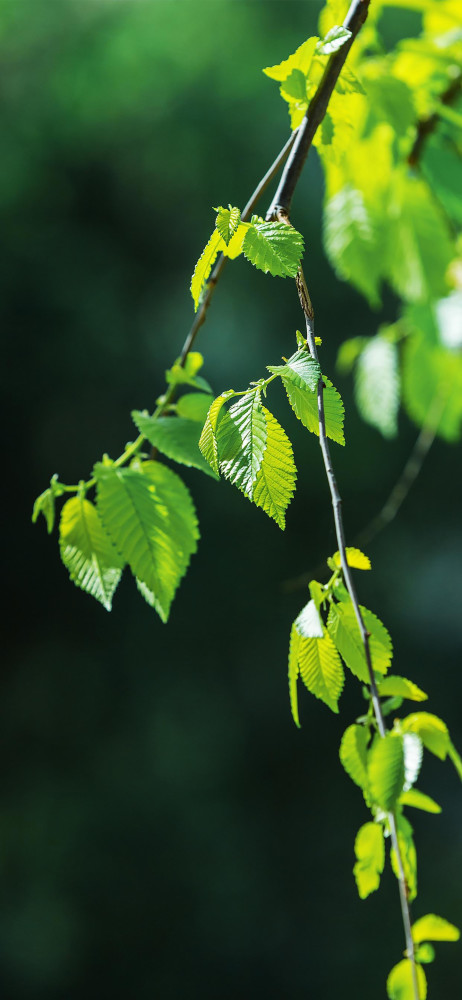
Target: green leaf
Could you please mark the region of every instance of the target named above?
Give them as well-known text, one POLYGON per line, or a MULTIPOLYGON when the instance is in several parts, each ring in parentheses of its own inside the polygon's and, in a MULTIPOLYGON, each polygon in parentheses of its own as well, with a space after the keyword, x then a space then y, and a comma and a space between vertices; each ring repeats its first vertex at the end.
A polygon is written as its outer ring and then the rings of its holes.
POLYGON ((462 760, 458 752, 452 743, 450 741, 448 749, 448 754, 453 763, 460 778, 462 781, 462 760))
POLYGON ((460 155, 455 146, 443 137, 436 134, 425 144, 422 155, 419 161, 420 168, 432 192, 437 198, 448 215, 457 224, 462 227, 462 201, 460 195, 460 155))
POLYGON ((429 813, 438 814, 441 812, 441 807, 429 796, 416 789, 412 788, 402 793, 399 801, 401 805, 416 808, 429 813))
MULTIPOLYGON (((369 557, 364 554, 360 549, 354 547, 348 546, 346 548, 347 562, 349 567, 364 570, 371 570, 371 563, 369 557)), ((333 554, 332 561, 336 569, 341 569, 341 563, 340 552, 338 551, 333 554)))
POLYGON ((365 421, 375 427, 388 439, 397 434, 397 417, 400 399, 400 388, 397 346, 384 337, 378 335, 369 341, 361 353, 356 366, 355 375, 355 397, 359 412, 365 421))
POLYGON ((280 90, 281 95, 284 99, 290 101, 303 102, 307 104, 307 82, 305 74, 300 69, 294 69, 292 72, 281 85, 280 90))
POLYGON ((308 74, 316 47, 319 40, 317 36, 310 38, 297 48, 296 52, 291 55, 285 60, 279 64, 269 67, 264 68, 263 71, 268 77, 278 81, 284 81, 291 75, 293 70, 297 69, 306 75, 308 74))
POLYGON ((404 171, 395 171, 388 221, 388 237, 387 268, 389 280, 394 290, 406 301, 419 302, 444 295, 447 290, 446 272, 453 255, 453 249, 444 218, 434 201, 429 197, 428 188, 424 181, 404 171))
POLYGON ((223 416, 218 426, 217 439, 220 470, 226 478, 245 494, 249 499, 253 499, 254 486, 261 466, 267 441, 267 422, 261 403, 260 392, 254 390, 247 393, 234 403, 223 416))
POLYGON ((192 554, 196 551, 199 534, 195 509, 189 492, 180 478, 168 468, 158 462, 147 461, 130 468, 118 468, 97 464, 94 471, 97 482, 98 508, 105 527, 117 548, 129 564, 134 574, 154 597, 156 609, 163 621, 167 621, 171 603, 179 583, 187 568, 192 554))
POLYGON ((423 749, 422 742, 416 733, 405 733, 402 737, 403 741, 404 753, 405 779, 404 790, 408 791, 416 781, 420 770, 423 754, 423 749))
POLYGON ((60 549, 62 561, 67 568, 74 583, 99 601, 110 612, 112 604, 112 598, 121 577, 124 561, 114 547, 104 529, 97 511, 91 502, 77 495, 68 500, 62 508, 60 523, 60 549))
POLYGON ((281 366, 267 366, 268 370, 273 373, 283 376, 289 380, 295 376, 295 381, 297 385, 301 382, 313 392, 316 392, 321 373, 319 363, 305 348, 301 348, 281 366))
POLYGON ((34 503, 32 518, 32 523, 36 523, 37 519, 41 513, 46 521, 48 534, 51 534, 54 526, 55 514, 55 497, 51 488, 48 488, 37 497, 34 503))
MULTIPOLYGON (((346 664, 355 676, 360 680, 367 684, 370 680, 363 643, 353 606, 350 599, 335 604, 331 603, 327 624, 328 632, 346 664)), ((390 635, 381 621, 369 610, 360 605, 361 612, 366 629, 370 634, 369 645, 374 672, 386 673, 392 658, 392 645, 390 635)))
POLYGON ((380 697, 389 696, 398 696, 419 702, 427 699, 427 694, 420 689, 414 682, 402 677, 394 675, 389 676, 380 680, 377 686, 380 697))
MULTIPOLYGON (((413 983, 413 978, 412 963, 410 959, 404 959, 392 968, 387 980, 387 993, 390 1000, 415 1000, 415 995, 413 983)), ((417 981, 419 993, 419 1000, 426 1000, 427 994, 427 987, 426 978, 423 970, 420 965, 416 965, 417 981)))
POLYGON ((426 424, 432 411, 438 406, 440 413, 437 423, 438 435, 450 441, 455 441, 460 438, 462 427, 462 356, 458 353, 441 347, 428 344, 423 333, 408 337, 404 347, 403 362, 403 400, 410 417, 421 427, 426 424))
POLYGON ((339 277, 351 282, 367 298, 371 305, 376 306, 380 304, 379 288, 382 271, 383 247, 372 218, 366 206, 362 192, 347 185, 326 201, 324 213, 324 242, 327 255, 339 277))
POLYGON ((344 733, 341 741, 339 754, 341 762, 345 770, 350 777, 363 791, 368 797, 369 785, 369 780, 367 766, 367 748, 369 737, 368 730, 363 726, 353 724, 348 727, 344 733))
POLYGON ((380 876, 383 871, 385 859, 384 838, 382 826, 369 821, 360 828, 355 840, 355 852, 357 860, 353 870, 360 898, 364 899, 372 892, 378 889, 380 882, 380 876))
POLYGON ((404 733, 416 733, 422 741, 425 747, 442 760, 445 760, 450 744, 449 733, 446 724, 439 718, 432 714, 424 712, 420 712, 409 715, 401 721, 401 728, 404 733))
MULTIPOLYGON (((417 858, 413 835, 413 830, 411 825, 407 819, 403 816, 398 814, 396 818, 397 832, 399 849, 402 862, 408 897, 411 903, 417 896, 417 858)), ((390 854, 391 865, 396 878, 400 880, 400 872, 396 855, 394 848, 392 846, 390 854)))
POLYGON ((209 409, 199 441, 199 447, 204 457, 211 467, 214 472, 219 475, 217 431, 218 423, 224 403, 235 395, 234 390, 228 390, 217 397, 211 405, 209 409))
POLYGON ((208 411, 214 400, 213 395, 199 392, 188 393, 180 397, 176 405, 176 409, 179 417, 198 422, 203 425, 206 419, 208 411))
POLYGON ((417 962, 425 964, 432 963, 435 958, 435 950, 433 946, 429 943, 424 943, 415 949, 415 958, 417 962))
POLYGON ((169 385, 179 386, 188 385, 210 392, 210 387, 206 380, 196 374, 203 364, 203 357, 199 352, 191 351, 187 356, 183 364, 181 364, 181 358, 177 359, 174 364, 165 374, 166 380, 169 385))
POLYGON ((250 225, 245 235, 243 246, 243 251, 246 258, 259 269, 266 273, 270 272, 273 276, 284 276, 296 277, 300 260, 303 254, 304 245, 303 236, 291 226, 281 222, 261 222, 250 225))
POLYGON ((298 701, 297 682, 299 674, 299 648, 301 637, 296 628, 294 623, 291 629, 290 637, 288 671, 290 704, 292 716, 297 727, 300 728, 298 701))
POLYGON ((329 30, 324 39, 318 41, 316 48, 316 53, 319 55, 329 55, 337 51, 350 39, 352 35, 351 31, 340 25, 335 25, 329 30))
MULTIPOLYGON (((291 374, 281 376, 291 406, 298 418, 309 431, 319 435, 319 424, 317 394, 313 393, 296 373, 291 374)), ((344 418, 344 409, 342 400, 338 392, 327 378, 323 376, 325 388, 323 394, 326 430, 327 436, 341 445, 345 444, 343 428, 344 418)))
POLYGON ((386 813, 392 810, 403 790, 405 776, 404 763, 404 749, 402 737, 393 733, 389 733, 384 737, 377 737, 369 753, 369 761, 368 768, 370 792, 373 799, 386 813))
POLYGON ((204 249, 195 267, 191 282, 191 290, 196 312, 198 307, 201 294, 204 284, 209 276, 218 253, 223 250, 226 245, 220 233, 215 229, 204 249))
POLYGON ((152 445, 169 458, 184 465, 197 468, 216 479, 218 477, 202 454, 199 448, 199 441, 202 429, 199 422, 175 416, 167 416, 154 418, 145 413, 138 411, 132 411, 132 417, 138 429, 152 445))
POLYGON ((239 208, 229 205, 228 209, 221 207, 217 207, 216 229, 226 244, 227 246, 229 243, 231 238, 236 231, 240 223, 241 215, 239 208))
MULTIPOLYGON (((289 676, 292 712, 297 725, 299 725, 296 698, 296 679, 298 671, 307 689, 326 704, 333 712, 338 713, 338 700, 343 689, 344 677, 342 666, 335 648, 327 634, 322 637, 306 637, 298 632, 297 619, 294 623, 292 628, 289 661, 289 676)), ((308 625, 305 620, 305 632, 308 625)))
POLYGON ((419 944, 424 941, 458 941, 460 937, 460 931, 456 926, 444 919, 434 914, 428 914, 416 920, 412 927, 412 936, 415 944, 419 944))
POLYGON ((252 501, 274 519, 282 530, 285 526, 285 511, 294 493, 297 473, 293 457, 292 447, 286 433, 269 410, 263 407, 263 412, 266 422, 266 443, 260 467, 257 473, 253 489, 252 501))
POLYGON ((352 370, 357 359, 369 341, 369 338, 357 336, 344 341, 339 347, 336 362, 336 369, 343 375, 348 375, 352 370))
POLYGON ((401 137, 406 135, 409 127, 415 125, 418 115, 416 110, 412 92, 405 82, 385 71, 381 60, 371 60, 365 67, 366 73, 362 76, 371 110, 371 116, 374 122, 378 120, 386 123, 393 128, 397 136, 401 137))

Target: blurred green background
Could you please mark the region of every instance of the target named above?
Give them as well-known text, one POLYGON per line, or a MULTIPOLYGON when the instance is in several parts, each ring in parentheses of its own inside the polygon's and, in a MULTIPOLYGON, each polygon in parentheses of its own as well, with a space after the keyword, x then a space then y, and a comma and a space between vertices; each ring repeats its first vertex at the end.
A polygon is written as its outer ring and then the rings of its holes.
MULTIPOLYGON (((191 322, 190 274, 213 225, 212 205, 243 204, 288 135, 288 118, 275 85, 260 70, 281 60, 316 29, 319 2, 199 0, 2 0, 0 7, 0 180, 4 438, 7 657, 2 675, 0 819, 0 987, 6 1000, 160 996, 174 1000, 385 996, 385 977, 403 949, 396 881, 386 872, 380 894, 359 902, 352 875, 354 832, 368 818, 361 796, 337 762, 341 732, 363 710, 357 684, 347 683, 339 717, 301 691, 302 732, 290 720, 286 675, 289 624, 307 598, 305 590, 288 591, 283 582, 319 565, 336 547, 320 451, 275 390, 271 404, 293 441, 300 479, 284 534, 230 486, 184 470, 197 505, 203 537, 165 627, 124 578, 111 615, 71 584, 43 524, 30 525, 31 504, 55 471, 65 483, 85 478, 105 450, 115 458, 134 433, 129 410, 152 407, 191 322)), ((430 710, 443 716, 461 750, 461 450, 437 442, 398 519, 369 549, 374 571, 357 579, 362 601, 382 617, 395 640, 395 672, 411 677, 431 694, 430 710)), ((403 417, 398 440, 387 443, 356 415, 349 381, 335 376, 336 346, 347 336, 375 333, 380 319, 394 320, 396 303, 386 296, 382 315, 372 314, 360 296, 335 279, 321 248, 322 176, 314 152, 296 194, 292 220, 306 237, 306 271, 323 340, 323 363, 345 398, 347 449, 333 446, 349 539, 377 512, 402 468, 418 431, 403 417)), ((206 357, 204 374, 216 391, 242 388, 293 349, 300 313, 292 282, 264 276, 241 259, 228 267, 197 344, 206 357)), ((462 818, 460 786, 452 765, 426 760, 419 786, 444 805, 442 817, 412 813, 420 860, 420 891, 414 915, 433 911, 462 924, 460 831, 462 818)), ((460 980, 460 946, 442 944, 429 975, 432 997, 456 996, 460 980)), ((389 43, 418 24, 418 17, 393 10, 383 26, 389 43)))

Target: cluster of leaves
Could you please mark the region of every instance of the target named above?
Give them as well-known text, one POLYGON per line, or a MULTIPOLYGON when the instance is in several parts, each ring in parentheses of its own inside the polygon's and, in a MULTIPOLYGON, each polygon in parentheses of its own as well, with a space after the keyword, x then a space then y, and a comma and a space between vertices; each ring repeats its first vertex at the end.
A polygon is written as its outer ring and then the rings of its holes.
POLYGON ((287 277, 295 277, 303 254, 304 246, 303 236, 292 227, 282 222, 266 222, 258 216, 254 215, 249 222, 241 221, 241 213, 239 209, 230 205, 227 209, 218 206, 215 228, 195 267, 191 283, 191 293, 197 309, 207 281, 218 254, 222 253, 231 259, 235 259, 242 254, 259 269, 274 276, 287 277))
MULTIPOLYGON (((59 525, 61 557, 74 583, 111 610, 112 599, 125 565, 133 572, 140 593, 166 623, 175 592, 197 546, 199 534, 197 517, 191 494, 178 475, 158 460, 158 453, 182 465, 194 467, 217 479, 220 471, 284 528, 285 510, 293 494, 296 474, 290 442, 273 415, 260 402, 268 382, 280 375, 297 415, 312 431, 318 432, 316 386, 321 372, 304 347, 265 382, 246 393, 227 392, 214 401, 209 385, 198 373, 204 361, 198 352, 190 351, 183 362, 179 358, 166 373, 167 388, 153 413, 134 411, 131 415, 140 434, 115 462, 106 456, 94 466, 92 479, 69 487, 53 476, 49 486, 35 501, 32 518, 35 523, 40 514, 45 517, 49 534, 54 528, 56 499, 68 493, 74 494, 63 506, 59 525), (236 395, 244 396, 226 414, 220 411, 224 401, 236 395), (87 492, 96 486, 96 504, 87 498, 87 492), (187 386, 197 391, 185 393, 174 403, 174 398, 187 386), (153 449, 149 457, 143 450, 147 442, 153 449)), ((242 222, 239 208, 217 209, 216 228, 197 264, 191 286, 196 308, 217 254, 222 251, 233 258, 242 252, 257 268, 276 276, 296 276, 303 250, 303 238, 292 226, 281 223, 268 223, 254 215, 250 223, 242 222)), ((330 434, 343 443, 343 403, 329 382, 330 434)))
MULTIPOLYGON (((361 790, 366 804, 372 813, 372 820, 362 825, 356 837, 354 874, 359 895, 363 899, 378 888, 385 863, 385 839, 390 837, 392 816, 395 823, 409 902, 417 896, 417 858, 412 826, 403 812, 404 807, 412 807, 431 813, 440 813, 440 807, 431 797, 414 787, 420 771, 424 748, 442 760, 450 756, 462 780, 462 761, 451 740, 446 724, 438 717, 427 712, 415 712, 401 719, 395 718, 391 729, 383 736, 378 731, 369 687, 364 687, 364 695, 369 703, 367 713, 346 729, 340 745, 340 759, 348 775, 361 790)), ((327 561, 333 575, 325 586, 314 580, 309 585, 310 599, 292 625, 289 656, 289 688, 292 713, 295 723, 299 726, 297 683, 299 676, 307 689, 336 713, 344 684, 344 665, 363 685, 369 685, 370 679, 363 642, 353 604, 344 584, 339 552, 327 561)), ((372 665, 383 718, 398 710, 405 699, 415 702, 426 701, 427 695, 414 682, 402 676, 388 674, 393 652, 390 635, 383 623, 368 608, 360 607, 368 634, 372 665)), ((413 927, 420 997, 426 997, 426 978, 421 965, 433 961, 435 951, 428 942, 436 940, 459 940, 459 930, 438 916, 427 915, 416 922, 413 927)), ((391 970, 387 983, 389 1000, 411 1000, 414 996, 411 959, 407 956, 391 970)), ((370 559, 357 548, 346 548, 348 565, 359 570, 370 570, 370 559)), ((391 868, 400 879, 399 861, 392 846, 390 853, 391 868)))
MULTIPOLYGON (((402 41, 393 53, 384 52, 378 29, 385 0, 375 0, 370 17, 339 77, 316 141, 325 175, 324 242, 338 276, 349 281, 376 307, 385 282, 402 301, 402 311, 372 337, 346 341, 338 357, 342 371, 355 370, 356 399, 363 417, 388 437, 395 435, 401 398, 416 424, 432 423, 442 436, 455 441, 462 425, 461 291, 458 233, 462 220, 457 177, 461 118, 457 108, 462 43, 455 0, 441 0, 437 8, 422 1, 422 36, 402 41), (414 156, 425 120, 427 134, 422 155, 414 156), (433 115, 440 117, 443 126, 433 130, 433 115)), ((294 493, 296 476, 292 447, 286 433, 264 403, 269 385, 280 377, 294 413, 309 431, 319 435, 319 400, 323 398, 326 435, 343 446, 343 400, 297 332, 297 351, 244 391, 226 390, 215 399, 207 382, 199 374, 203 359, 196 351, 177 361, 166 374, 167 388, 153 413, 135 411, 132 415, 139 434, 118 459, 95 463, 91 480, 69 487, 54 478, 35 503, 33 519, 44 514, 49 531, 53 529, 56 499, 71 492, 60 513, 60 549, 72 580, 109 609, 124 566, 128 564, 141 594, 164 621, 199 537, 197 517, 187 486, 159 457, 199 469, 213 478, 225 477, 284 529, 286 509, 294 493), (86 495, 96 487, 95 503, 86 495)), ((423 711, 395 720, 385 735, 379 732, 370 689, 372 681, 355 607, 344 581, 338 552, 328 562, 333 575, 328 583, 310 582, 310 599, 292 625, 289 656, 289 683, 292 714, 299 727, 297 679, 336 713, 347 669, 362 683, 369 705, 367 713, 346 729, 340 748, 341 763, 362 792, 373 819, 360 827, 355 844, 355 877, 361 899, 378 888, 385 861, 385 841, 396 826, 399 855, 391 848, 391 867, 398 878, 403 867, 409 900, 417 894, 416 854, 411 824, 402 811, 406 806, 439 813, 439 805, 415 787, 424 748, 444 760, 449 755, 462 778, 462 764, 442 719, 423 711)), ((242 254, 261 271, 280 277, 296 277, 303 252, 303 238, 291 225, 255 217, 243 221, 238 207, 217 208, 215 228, 194 270, 190 289, 197 311, 219 252, 232 259, 242 254)), ((292 129, 300 125, 332 54, 349 41, 350 32, 338 24, 346 12, 345 0, 328 0, 320 18, 320 35, 309 39, 284 61, 263 71, 280 84, 280 93, 288 105, 292 129)), ((387 628, 370 610, 361 607, 383 717, 399 709, 404 699, 420 702, 428 697, 408 678, 388 674, 393 648, 387 628)), ((425 963, 433 960, 432 940, 457 940, 458 929, 431 913, 413 924, 419 995, 426 998, 425 963)), ((415 1000, 413 958, 408 954, 391 972, 386 985, 390 1000, 415 1000)), ((369 558, 357 549, 347 550, 348 563, 355 569, 370 569, 369 558)))
POLYGON ((244 392, 228 390, 215 399, 209 409, 199 443, 203 455, 216 475, 221 474, 240 489, 243 494, 274 519, 281 528, 285 528, 285 512, 295 490, 296 472, 291 444, 285 432, 274 416, 262 403, 262 396, 266 396, 268 385, 279 377, 282 381, 290 404, 296 415, 309 431, 319 435, 318 387, 321 380, 325 387, 326 433, 334 441, 344 445, 343 421, 344 409, 340 395, 329 380, 321 375, 319 364, 311 355, 301 334, 297 330, 298 350, 281 365, 267 366, 271 376, 254 383, 244 392), (224 405, 236 396, 240 397, 226 410, 224 405))
MULTIPOLYGON (((442 0, 437 4, 412 4, 423 13, 420 37, 401 40, 392 52, 385 52, 379 24, 388 0, 373 0, 367 21, 350 52, 315 140, 325 175, 324 246, 338 276, 352 283, 375 307, 381 303, 381 288, 385 282, 404 303, 397 322, 381 328, 375 337, 357 339, 342 346, 339 362, 344 372, 355 365, 356 400, 362 417, 388 437, 395 435, 401 398, 410 418, 420 426, 431 423, 440 435, 450 441, 460 438, 462 422, 462 335, 460 158, 462 151, 462 37, 458 0, 442 0), (426 136, 416 153, 420 132, 426 136)), ((320 17, 320 34, 328 32, 323 42, 313 36, 281 63, 263 71, 280 83, 281 96, 287 101, 292 128, 298 127, 323 74, 328 53, 345 41, 345 31, 334 24, 348 9, 343 0, 329 0, 320 17)))

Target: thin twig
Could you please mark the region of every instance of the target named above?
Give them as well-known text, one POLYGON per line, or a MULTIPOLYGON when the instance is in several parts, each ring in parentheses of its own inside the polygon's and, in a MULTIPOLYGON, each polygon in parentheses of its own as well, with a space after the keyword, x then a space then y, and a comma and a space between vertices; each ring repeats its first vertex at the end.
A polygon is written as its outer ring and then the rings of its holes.
POLYGON ((385 529, 396 516, 420 473, 426 457, 434 441, 442 413, 447 400, 438 395, 434 400, 427 415, 427 419, 418 436, 411 453, 401 474, 381 510, 359 533, 354 540, 354 544, 360 546, 366 546, 380 533, 385 529))
MULTIPOLYGON (((387 734, 372 663, 370 648, 370 635, 364 622, 347 558, 341 499, 332 462, 326 430, 324 403, 324 383, 321 376, 318 383, 318 391, 319 439, 332 502, 337 542, 345 584, 351 600, 361 636, 368 670, 372 704, 379 734, 383 738, 387 734)), ((415 1000, 419 1000, 419 992, 407 886, 397 830, 395 813, 388 813, 391 840, 397 863, 400 902, 406 945, 406 953, 411 962, 413 988, 415 1000)), ((301 266, 297 278, 297 287, 305 319, 308 345, 311 355, 318 360, 314 331, 314 313, 301 266)))
MULTIPOLYGON (((435 130, 440 120, 440 113, 436 110, 433 114, 426 118, 420 120, 417 124, 417 129, 414 142, 408 157, 408 164, 411 166, 416 166, 422 154, 423 148, 428 138, 435 130)), ((460 92, 462 87, 462 74, 459 72, 458 74, 438 100, 443 105, 450 105, 456 98, 460 92)))
MULTIPOLYGON (((360 548, 367 547, 391 522, 397 515, 420 473, 428 453, 435 439, 440 419, 446 402, 447 401, 438 394, 429 410, 426 421, 417 438, 411 453, 398 479, 378 514, 353 538, 352 544, 360 548)), ((306 587, 313 578, 318 578, 321 574, 326 573, 325 564, 321 563, 310 571, 284 581, 282 588, 284 592, 289 593, 306 587)))
POLYGON ((367 16, 369 4, 369 0, 353 0, 343 23, 344 27, 350 31, 351 35, 341 48, 331 55, 318 88, 310 103, 304 118, 298 130, 297 138, 282 174, 278 187, 266 216, 267 220, 275 218, 281 210, 289 215, 293 195, 315 134, 325 115, 330 98, 351 47, 367 16))
MULTIPOLYGON (((220 254, 208 280, 207 287, 198 311, 182 348, 179 364, 184 367, 188 355, 191 350, 199 330, 205 321, 207 312, 217 284, 228 258, 224 254, 220 254)), ((259 200, 285 161, 297 137, 298 130, 295 130, 291 135, 263 177, 259 182, 248 201, 241 215, 241 220, 246 221, 251 215, 259 200)))

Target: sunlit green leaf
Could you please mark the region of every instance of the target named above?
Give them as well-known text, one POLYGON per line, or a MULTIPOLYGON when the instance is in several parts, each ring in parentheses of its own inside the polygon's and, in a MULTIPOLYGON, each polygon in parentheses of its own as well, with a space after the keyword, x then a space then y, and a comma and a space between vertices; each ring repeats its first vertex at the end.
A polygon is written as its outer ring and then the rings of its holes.
POLYGON ((216 398, 210 406, 201 435, 198 442, 200 450, 214 472, 218 475, 219 471, 217 432, 218 423, 224 403, 235 395, 234 390, 228 390, 216 398))
MULTIPOLYGON (((282 380, 290 403, 296 415, 308 430, 319 436, 319 423, 317 393, 314 393, 298 375, 292 373, 288 375, 282 374, 282 380)), ((326 431, 328 437, 340 444, 344 445, 345 441, 343 429, 344 419, 344 409, 342 400, 340 395, 327 378, 323 375, 323 380, 325 387, 323 393, 326 431)))
POLYGON ((156 609, 163 621, 167 620, 171 604, 178 585, 187 568, 192 554, 196 551, 199 534, 195 510, 188 490, 180 478, 160 462, 140 462, 136 468, 116 468, 97 463, 94 470, 97 483, 98 507, 104 526, 118 550, 129 564, 135 576, 155 597, 156 609))
POLYGON ((296 277, 300 260, 303 254, 304 245, 303 236, 291 226, 281 222, 260 222, 249 225, 243 243, 243 251, 246 258, 259 269, 266 273, 270 272, 273 276, 296 277))
POLYGON ((204 249, 195 267, 191 282, 191 292, 196 310, 197 310, 202 290, 205 283, 209 276, 218 253, 223 250, 226 245, 220 233, 215 229, 204 249))
POLYGON ((268 370, 273 373, 283 376, 289 380, 295 376, 295 380, 296 384, 302 383, 313 392, 316 392, 321 372, 319 363, 309 352, 306 348, 300 348, 284 365, 274 366, 267 366, 268 370))
POLYGON ((446 272, 453 255, 453 251, 446 222, 438 207, 429 195, 427 186, 422 180, 405 172, 396 173, 388 222, 388 277, 393 287, 404 300, 416 302, 444 295, 447 288, 446 272))
POLYGON ((370 792, 373 799, 381 808, 388 812, 392 810, 403 790, 405 776, 404 763, 404 750, 402 738, 397 735, 389 733, 384 737, 377 737, 369 753, 369 761, 368 768, 370 792))
POLYGON ((365 204, 363 193, 348 185, 326 201, 324 213, 324 241, 327 254, 333 266, 340 277, 353 283, 366 297, 373 306, 378 305, 380 301, 379 291, 380 281, 383 270, 383 246, 372 219, 365 204))
POLYGON ((401 727, 403 732, 412 732, 417 734, 422 741, 425 747, 442 760, 446 758, 449 748, 450 741, 447 727, 443 720, 432 714, 424 712, 420 712, 409 715, 401 721, 401 727))
POLYGON ((298 725, 298 712, 296 708, 296 695, 294 688, 297 669, 307 689, 331 708, 333 712, 338 712, 338 700, 342 692, 344 681, 344 676, 340 658, 327 633, 322 638, 302 636, 298 630, 296 620, 292 628, 289 664, 289 676, 291 692, 291 703, 295 720, 298 725))
POLYGON ((32 523, 36 523, 37 519, 41 513, 44 517, 46 522, 48 535, 52 532, 54 526, 55 514, 55 498, 52 489, 48 488, 36 498, 33 509, 32 518, 32 523))
POLYGON ((197 468, 214 478, 218 478, 208 462, 203 456, 199 448, 199 440, 202 429, 200 423, 180 417, 173 416, 153 418, 147 414, 139 411, 132 411, 132 417, 139 430, 153 446, 169 458, 184 465, 197 468))
POLYGON ((317 36, 313 36, 306 41, 291 55, 281 63, 273 66, 264 68, 263 71, 268 77, 278 81, 285 81, 291 74, 294 69, 297 69, 306 75, 309 71, 314 53, 319 40, 317 36))
POLYGON ((258 391, 250 391, 236 401, 223 416, 217 428, 218 455, 221 473, 252 500, 258 472, 260 470, 267 441, 267 423, 258 391))
POLYGON ((364 899, 372 892, 378 889, 380 882, 380 876, 383 871, 385 859, 384 838, 382 826, 376 823, 370 822, 363 825, 359 830, 355 840, 355 852, 357 860, 353 870, 360 898, 364 899))
POLYGON ((71 580, 78 586, 95 598, 109 611, 112 605, 112 598, 120 579, 125 560, 119 554, 104 529, 97 511, 92 503, 77 495, 68 500, 63 507, 60 520, 60 551, 63 562, 69 571, 71 580))
POLYGON ((402 677, 393 675, 390 675, 385 678, 381 679, 378 684, 378 692, 381 697, 388 696, 398 696, 419 702, 427 699, 427 694, 420 689, 414 682, 402 677))
POLYGON ((456 926, 444 919, 434 914, 428 914, 416 920, 412 927, 412 934, 414 942, 418 944, 424 941, 458 941, 460 937, 460 931, 456 926))
POLYGON ((217 207, 216 229, 226 244, 227 246, 229 243, 231 238, 236 231, 240 222, 241 214, 239 208, 230 206, 226 209, 222 207, 217 207))
POLYGON ((213 402, 214 397, 210 394, 199 392, 188 393, 180 397, 176 405, 178 416, 190 420, 200 422, 202 426, 206 419, 208 411, 213 402))
MULTIPOLYGON (((409 901, 411 902, 416 898, 417 892, 417 858, 413 835, 413 829, 407 818, 397 813, 396 822, 399 849, 402 863, 409 901)), ((393 871, 397 879, 400 879, 400 871, 396 854, 392 846, 390 854, 391 863, 393 871)))
MULTIPOLYGON (((404 959, 392 968, 387 980, 387 993, 390 1000, 415 1000, 415 994, 413 982, 413 973, 411 959, 404 959)), ((425 974, 421 966, 417 964, 416 969, 419 994, 419 1000, 426 1000, 427 994, 427 987, 425 974)))
POLYGON ((360 413, 364 420, 379 430, 387 438, 395 436, 397 432, 397 419, 400 397, 400 387, 397 346, 384 337, 378 335, 369 341, 360 354, 355 371, 355 398, 360 413))
POLYGON ((329 55, 335 52, 345 44, 351 37, 352 32, 340 25, 336 25, 329 30, 324 39, 318 41, 316 48, 317 54, 324 55, 329 55))
POLYGON ((285 511, 294 493, 296 480, 296 471, 291 444, 285 432, 268 409, 262 407, 266 422, 266 443, 261 464, 256 476, 252 496, 253 502, 275 520, 282 530, 285 526, 285 511))
MULTIPOLYGON (((362 551, 355 547, 347 546, 346 549, 347 562, 350 567, 362 570, 371 570, 371 563, 369 557, 365 555, 362 551)), ((337 551, 332 558, 335 567, 339 569, 341 568, 341 563, 340 552, 337 551)))
POLYGON ((369 737, 368 730, 363 726, 353 724, 346 729, 341 740, 339 755, 344 768, 353 781, 367 794, 369 786, 369 780, 367 766, 367 748, 369 737))
POLYGON ((450 441, 454 441, 460 438, 462 427, 462 355, 450 350, 428 344, 424 335, 418 334, 409 338, 404 347, 403 362, 403 400, 410 416, 419 426, 423 426, 430 420, 437 425, 438 434, 450 441))
POLYGON ((404 791, 400 797, 399 801, 401 805, 413 807, 430 813, 437 814, 441 813, 441 807, 429 796, 421 792, 418 789, 412 788, 410 790, 404 791))
MULTIPOLYGON (((327 627, 330 635, 346 664, 355 676, 364 682, 369 684, 370 679, 364 647, 352 602, 347 600, 331 604, 327 623, 327 627)), ((390 636, 384 625, 372 612, 361 606, 361 611, 366 629, 370 633, 369 644, 373 669, 380 673, 386 673, 392 659, 392 645, 390 636)))

